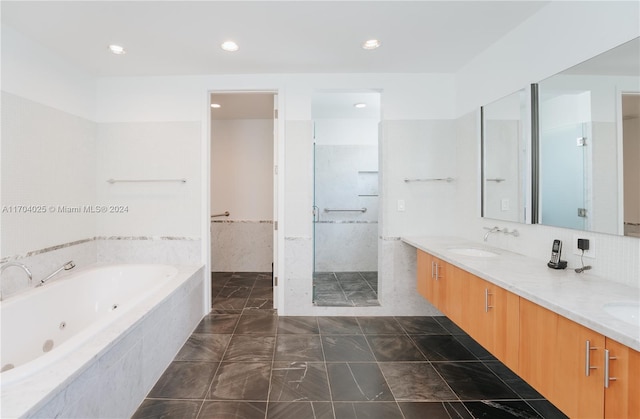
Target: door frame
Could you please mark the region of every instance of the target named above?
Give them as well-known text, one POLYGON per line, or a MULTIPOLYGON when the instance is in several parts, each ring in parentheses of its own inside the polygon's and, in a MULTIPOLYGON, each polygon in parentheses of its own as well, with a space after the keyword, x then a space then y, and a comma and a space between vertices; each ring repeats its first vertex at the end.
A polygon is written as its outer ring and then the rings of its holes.
POLYGON ((285 172, 284 161, 284 104, 283 96, 279 88, 267 89, 207 89, 205 98, 204 117, 206 122, 203 126, 202 157, 202 211, 203 215, 202 220, 202 258, 205 262, 204 301, 204 308, 205 314, 210 312, 212 303, 211 292, 211 224, 210 220, 211 210, 211 144, 212 132, 210 110, 211 94, 231 94, 262 93, 274 95, 274 109, 279 109, 274 117, 273 160, 273 200, 274 210, 273 215, 274 227, 273 254, 274 264, 273 269, 274 281, 273 293, 274 309, 282 311, 284 304, 284 287, 280 285, 284 282, 284 230, 285 226, 284 213, 285 192, 284 187, 285 172))

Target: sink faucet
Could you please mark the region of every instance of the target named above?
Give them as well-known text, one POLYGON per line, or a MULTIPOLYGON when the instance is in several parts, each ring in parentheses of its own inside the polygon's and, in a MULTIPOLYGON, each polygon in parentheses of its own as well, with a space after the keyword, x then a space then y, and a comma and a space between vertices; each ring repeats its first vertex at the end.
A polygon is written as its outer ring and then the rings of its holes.
MULTIPOLYGON (((21 263, 17 262, 8 262, 0 266, 0 273, 4 271, 6 269, 10 267, 18 267, 22 269, 28 276, 29 282, 29 286, 32 282, 33 277, 31 272, 27 266, 21 263)), ((1 282, 0 280, 0 302, 3 298, 2 293, 1 282)))
POLYGON ((72 269, 76 266, 75 265, 73 261, 69 261, 62 266, 51 273, 46 277, 39 282, 36 286, 37 287, 44 285, 44 283, 52 278, 56 275, 63 270, 67 271, 72 269))
MULTIPOLYGON (((499 227, 498 226, 494 226, 493 228, 488 229, 489 230, 485 235, 483 240, 486 242, 488 240, 488 236, 492 233, 499 232, 501 231, 499 227)), ((486 227, 484 228, 487 229, 486 227)))

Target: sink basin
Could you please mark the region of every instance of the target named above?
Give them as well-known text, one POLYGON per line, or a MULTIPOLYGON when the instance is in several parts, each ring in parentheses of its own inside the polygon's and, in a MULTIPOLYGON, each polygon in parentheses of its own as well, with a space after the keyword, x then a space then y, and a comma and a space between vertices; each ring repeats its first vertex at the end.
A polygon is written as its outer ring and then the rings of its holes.
POLYGON ((611 303, 607 303, 603 305, 603 310, 612 316, 617 318, 623 321, 636 326, 640 326, 640 303, 632 302, 613 302, 611 303))
POLYGON ((486 258, 498 256, 498 253, 493 252, 489 250, 474 248, 449 248, 448 251, 455 254, 466 256, 486 258))

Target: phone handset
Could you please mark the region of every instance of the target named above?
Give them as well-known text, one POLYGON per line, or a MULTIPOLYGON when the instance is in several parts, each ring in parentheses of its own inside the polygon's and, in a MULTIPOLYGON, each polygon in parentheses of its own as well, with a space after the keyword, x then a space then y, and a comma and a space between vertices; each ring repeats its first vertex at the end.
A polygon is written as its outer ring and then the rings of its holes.
POLYGON ((551 256, 551 258, 547 265, 551 268, 556 269, 565 269, 567 266, 567 262, 561 260, 562 242, 557 239, 553 241, 551 256))

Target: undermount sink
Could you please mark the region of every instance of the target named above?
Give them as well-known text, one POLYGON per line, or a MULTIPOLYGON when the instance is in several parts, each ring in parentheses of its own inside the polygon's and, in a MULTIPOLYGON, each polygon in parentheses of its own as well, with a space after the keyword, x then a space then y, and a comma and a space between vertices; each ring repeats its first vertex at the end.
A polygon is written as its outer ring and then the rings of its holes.
POLYGON ((482 249, 476 248, 459 248, 452 248, 446 249, 452 253, 465 256, 479 257, 484 258, 488 258, 498 256, 498 253, 493 252, 489 250, 482 249))
POLYGON ((603 305, 604 311, 616 318, 623 321, 636 326, 640 326, 640 303, 632 302, 611 302, 603 305))

